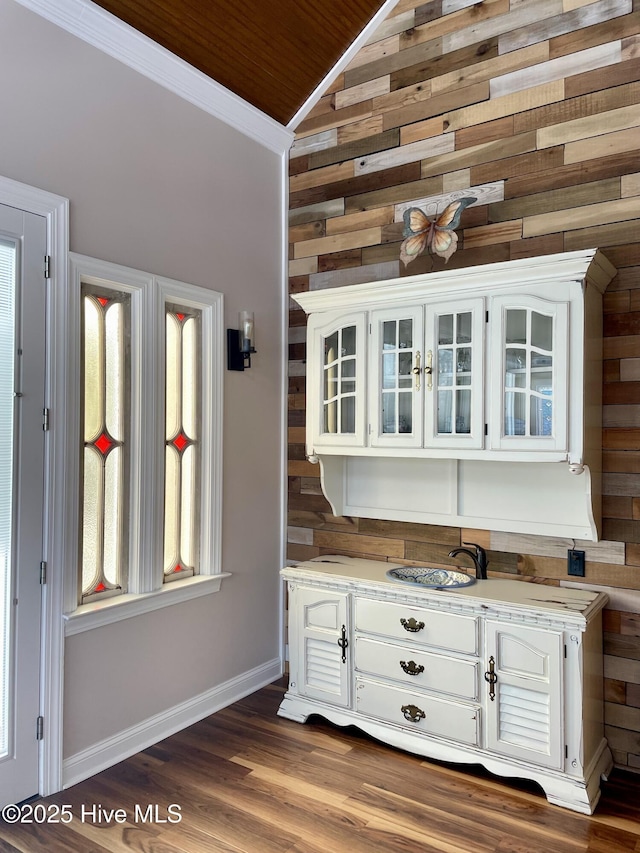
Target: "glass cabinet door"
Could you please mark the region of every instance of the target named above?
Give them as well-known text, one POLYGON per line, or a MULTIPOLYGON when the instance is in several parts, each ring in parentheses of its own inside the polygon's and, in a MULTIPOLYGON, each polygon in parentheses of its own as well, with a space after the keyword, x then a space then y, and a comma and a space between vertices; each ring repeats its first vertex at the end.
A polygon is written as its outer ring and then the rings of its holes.
POLYGON ((398 309, 373 311, 370 318, 371 330, 371 370, 369 398, 374 409, 371 413, 371 446, 418 447, 422 445, 422 407, 421 403, 424 383, 423 338, 423 307, 408 307, 404 312, 398 309))
POLYGON ((365 436, 365 333, 365 317, 364 312, 325 320, 320 326, 316 326, 315 317, 310 319, 308 330, 308 363, 314 367, 314 372, 309 375, 308 412, 312 433, 310 444, 320 446, 364 444, 365 436))
POLYGON ((426 365, 427 370, 425 388, 427 435, 426 446, 482 448, 484 435, 483 398, 484 346, 484 300, 476 299, 428 306, 426 317, 427 340, 426 365))
POLYGON ((567 444, 567 357, 568 345, 567 326, 568 312, 566 303, 557 303, 533 297, 495 297, 491 310, 495 315, 499 312, 499 322, 492 348, 492 380, 499 384, 498 393, 494 395, 491 417, 491 447, 518 449, 542 449, 563 450, 567 444))

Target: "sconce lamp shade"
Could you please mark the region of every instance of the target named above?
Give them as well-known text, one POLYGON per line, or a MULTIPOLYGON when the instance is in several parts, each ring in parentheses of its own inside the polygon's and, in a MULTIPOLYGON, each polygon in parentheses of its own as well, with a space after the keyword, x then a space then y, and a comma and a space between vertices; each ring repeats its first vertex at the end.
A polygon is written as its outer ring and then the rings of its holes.
POLYGON ((227 329, 227 370, 242 371, 251 367, 251 354, 256 352, 255 345, 254 316, 253 312, 239 311, 238 328, 234 329, 227 329))

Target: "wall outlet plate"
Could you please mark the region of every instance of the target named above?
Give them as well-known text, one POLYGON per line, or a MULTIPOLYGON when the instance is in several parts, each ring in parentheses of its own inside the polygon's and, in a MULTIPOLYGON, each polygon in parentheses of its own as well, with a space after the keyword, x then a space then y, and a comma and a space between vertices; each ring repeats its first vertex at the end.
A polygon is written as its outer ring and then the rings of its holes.
POLYGON ((568 563, 567 567, 568 575, 572 576, 585 577, 585 552, 581 550, 569 549, 568 552, 568 563))

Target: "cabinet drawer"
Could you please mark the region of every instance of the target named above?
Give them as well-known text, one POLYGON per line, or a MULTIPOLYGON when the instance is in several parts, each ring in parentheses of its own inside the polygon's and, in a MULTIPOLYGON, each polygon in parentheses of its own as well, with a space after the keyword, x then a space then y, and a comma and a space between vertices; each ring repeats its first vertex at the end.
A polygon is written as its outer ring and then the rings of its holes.
POLYGON ((406 689, 388 686, 358 678, 356 682, 356 708, 358 713, 383 720, 403 727, 413 732, 437 736, 476 746, 479 741, 478 708, 468 705, 458 704, 406 689))
POLYGON ((411 649, 356 636, 355 647, 355 667, 360 672, 391 679, 403 683, 410 689, 417 687, 474 701, 477 697, 477 663, 430 653, 419 649, 411 649))
POLYGON ((477 654, 477 620, 473 617, 463 616, 394 603, 357 598, 355 606, 355 628, 360 632, 399 639, 408 645, 422 644, 469 654, 477 654))

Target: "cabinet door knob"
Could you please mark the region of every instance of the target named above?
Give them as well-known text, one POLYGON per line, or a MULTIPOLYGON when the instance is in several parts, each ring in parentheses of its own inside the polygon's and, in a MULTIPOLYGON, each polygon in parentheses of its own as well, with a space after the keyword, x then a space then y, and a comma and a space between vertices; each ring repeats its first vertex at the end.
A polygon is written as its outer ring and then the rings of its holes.
POLYGON ((405 705, 401 707, 401 712, 406 720, 413 723, 417 723, 426 718, 425 712, 415 705, 411 704, 412 705, 405 705))
POLYGON ((405 661, 400 661, 400 665, 404 672, 409 675, 414 676, 421 674, 424 670, 424 666, 416 664, 415 661, 410 660, 408 663, 405 661))
POLYGON ((416 633, 425 628, 425 623, 421 621, 417 622, 415 618, 412 617, 408 619, 402 618, 401 617, 400 622, 404 629, 409 632, 416 633))

